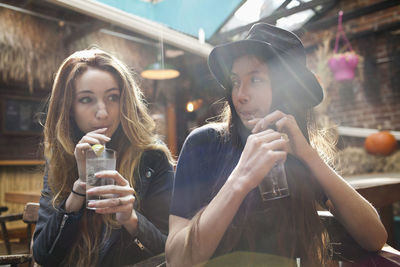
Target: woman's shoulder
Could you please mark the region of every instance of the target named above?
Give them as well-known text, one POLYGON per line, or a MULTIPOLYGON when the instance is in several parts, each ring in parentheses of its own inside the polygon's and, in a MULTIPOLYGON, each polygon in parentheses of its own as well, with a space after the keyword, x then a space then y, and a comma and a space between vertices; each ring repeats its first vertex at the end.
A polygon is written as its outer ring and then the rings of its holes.
POLYGON ((186 142, 188 142, 198 144, 206 143, 215 142, 222 140, 227 137, 227 133, 225 124, 219 123, 211 123, 197 128, 192 131, 188 136, 186 140, 186 142))
POLYGON ((146 182, 151 180, 148 178, 154 178, 158 177, 160 178, 159 174, 164 173, 168 173, 172 171, 173 167, 164 151, 157 149, 148 149, 143 152, 140 161, 138 171, 139 176, 136 178, 145 178, 146 182))
POLYGON ((168 161, 168 159, 166 153, 160 149, 154 148, 155 149, 150 149, 143 151, 141 161, 148 162, 158 162, 164 160, 168 161))

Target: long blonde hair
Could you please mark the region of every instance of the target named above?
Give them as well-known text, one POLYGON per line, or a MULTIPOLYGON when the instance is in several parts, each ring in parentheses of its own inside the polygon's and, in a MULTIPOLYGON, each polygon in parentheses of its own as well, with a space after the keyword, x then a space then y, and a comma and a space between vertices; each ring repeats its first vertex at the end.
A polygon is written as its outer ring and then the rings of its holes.
MULTIPOLYGON (((77 127, 71 112, 75 88, 75 81, 90 67, 111 73, 119 85, 120 93, 120 104, 121 122, 114 136, 119 135, 115 139, 118 157, 117 169, 123 177, 129 180, 131 187, 135 186, 134 174, 140 163, 141 154, 146 150, 155 149, 162 150, 172 164, 173 160, 168 149, 159 139, 155 132, 155 123, 149 114, 144 100, 144 96, 136 83, 130 70, 119 60, 113 56, 99 49, 89 49, 76 52, 64 60, 57 72, 49 100, 48 110, 44 130, 44 153, 49 165, 48 181, 54 197, 52 201, 54 208, 67 198, 75 181, 79 177, 74 153, 75 145, 84 134, 77 127)), ((82 233, 78 239, 74 251, 70 251, 70 256, 64 261, 67 265, 86 266, 96 265, 99 248, 104 239, 99 239, 102 222, 107 226, 106 236, 108 236, 115 225, 109 217, 94 214, 90 214, 85 211, 81 223, 80 229, 82 233), (94 223, 94 227, 86 227, 89 222, 94 223)))

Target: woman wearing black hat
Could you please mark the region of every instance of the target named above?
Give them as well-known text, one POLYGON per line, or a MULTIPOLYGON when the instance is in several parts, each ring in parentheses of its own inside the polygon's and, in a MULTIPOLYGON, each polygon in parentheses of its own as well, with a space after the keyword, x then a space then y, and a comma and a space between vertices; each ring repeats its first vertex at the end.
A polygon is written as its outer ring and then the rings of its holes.
POLYGON ((192 132, 185 142, 177 165, 174 190, 170 213, 170 232, 166 247, 167 262, 173 266, 191 266, 208 260, 213 257, 235 251, 250 251, 278 255, 290 258, 299 258, 307 266, 322 266, 326 259, 326 236, 316 211, 316 202, 326 207, 334 214, 358 243, 365 249, 373 251, 381 249, 387 238, 387 234, 374 208, 329 167, 310 144, 309 136, 314 137, 310 127, 312 108, 323 100, 322 89, 312 73, 307 68, 304 48, 300 40, 292 33, 274 26, 260 23, 253 26, 245 39, 214 48, 209 57, 210 70, 220 84, 226 89, 228 102, 223 122, 202 127, 192 132), (275 164, 284 160, 290 195, 281 199, 263 202, 257 187, 275 164))

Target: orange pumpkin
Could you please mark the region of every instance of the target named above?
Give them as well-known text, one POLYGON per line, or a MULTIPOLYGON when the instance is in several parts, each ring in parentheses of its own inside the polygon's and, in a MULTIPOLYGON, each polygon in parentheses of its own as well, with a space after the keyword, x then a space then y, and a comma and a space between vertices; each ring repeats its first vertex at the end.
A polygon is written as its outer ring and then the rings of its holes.
POLYGON ((388 155, 395 151, 397 146, 397 142, 395 138, 390 132, 384 131, 379 131, 381 132, 374 133, 368 136, 366 139, 364 144, 365 148, 369 153, 377 155, 388 155))

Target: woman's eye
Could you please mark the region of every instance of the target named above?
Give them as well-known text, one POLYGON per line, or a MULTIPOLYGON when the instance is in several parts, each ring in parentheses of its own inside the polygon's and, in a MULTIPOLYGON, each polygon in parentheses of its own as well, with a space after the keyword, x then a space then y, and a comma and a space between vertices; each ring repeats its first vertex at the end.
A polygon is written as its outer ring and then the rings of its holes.
POLYGON ((258 83, 264 81, 260 78, 256 77, 252 77, 251 80, 252 83, 258 83))
POLYGON ((85 104, 89 103, 93 100, 89 97, 83 97, 79 99, 79 102, 85 104))
POLYGON ((235 88, 239 87, 240 84, 239 81, 233 80, 231 82, 233 88, 235 88))
POLYGON ((120 96, 119 94, 113 94, 111 95, 107 98, 111 101, 115 102, 119 102, 120 96))

